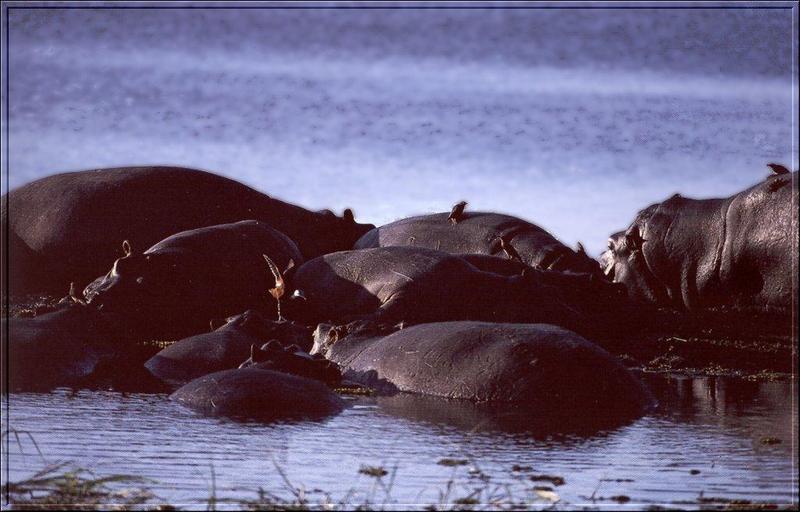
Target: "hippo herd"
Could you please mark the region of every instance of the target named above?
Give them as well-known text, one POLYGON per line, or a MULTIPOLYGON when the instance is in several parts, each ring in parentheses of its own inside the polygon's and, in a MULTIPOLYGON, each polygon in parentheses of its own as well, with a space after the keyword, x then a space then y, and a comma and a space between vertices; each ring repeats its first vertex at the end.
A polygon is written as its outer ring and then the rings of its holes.
POLYGON ((540 417, 566 410, 599 415, 637 415, 654 404, 648 389, 610 350, 617 338, 635 336, 656 308, 696 311, 720 306, 792 317, 797 286, 798 202, 797 173, 771 163, 772 176, 729 198, 696 200, 676 196, 641 210, 627 229, 612 235, 599 261, 589 257, 580 245, 575 251, 535 224, 505 214, 471 211, 463 201, 448 212, 406 218, 379 227, 357 223, 351 209, 338 216, 327 210, 314 212, 270 197, 235 181, 204 171, 173 167, 114 168, 58 174, 21 186, 2 197, 4 294, 17 304, 36 296, 67 295, 43 313, 24 316, 5 312, 3 326, 4 391, 35 391, 90 383, 100 370, 148 376, 172 388, 171 399, 202 414, 262 420, 321 419, 342 411, 348 403, 335 390, 359 388, 384 396, 408 394, 480 404, 504 404, 540 417))

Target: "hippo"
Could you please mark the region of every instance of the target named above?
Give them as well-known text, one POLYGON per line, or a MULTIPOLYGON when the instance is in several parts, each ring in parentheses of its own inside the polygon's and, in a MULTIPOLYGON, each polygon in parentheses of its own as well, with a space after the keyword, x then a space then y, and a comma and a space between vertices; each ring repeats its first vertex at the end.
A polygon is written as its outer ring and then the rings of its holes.
POLYGON ((340 218, 327 210, 315 212, 275 199, 231 179, 195 169, 156 166, 101 169, 56 174, 26 184, 2 196, 0 209, 3 231, 8 224, 11 256, 11 294, 16 295, 38 292, 62 292, 73 280, 81 288, 101 273, 108 264, 120 256, 119 245, 122 240, 129 240, 133 247, 148 247, 174 233, 198 228, 250 219, 261 221, 284 233, 296 242, 305 259, 327 253, 350 248, 356 240, 374 226, 356 223, 349 208, 340 218))
POLYGON ((275 340, 271 340, 257 349, 255 345, 251 345, 250 357, 238 366, 241 368, 257 368, 277 371, 291 374, 320 381, 331 387, 335 387, 341 384, 342 378, 341 373, 336 365, 319 354, 313 356, 296 345, 286 346, 275 340))
POLYGON ((520 261, 537 269, 552 270, 567 270, 575 272, 600 272, 598 263, 587 255, 580 244, 578 251, 574 251, 560 242, 544 229, 522 219, 504 214, 484 212, 464 212, 460 202, 451 213, 442 213, 406 218, 372 229, 355 242, 354 249, 394 246, 412 246, 439 250, 453 254, 478 254, 499 255, 520 261))
POLYGON ((341 412, 344 408, 344 401, 321 382, 285 373, 255 368, 225 370, 209 374, 193 380, 180 388, 170 395, 171 399, 204 415, 264 421, 287 420, 318 420, 341 412))
POLYGON ((2 328, 2 342, 8 379, 3 379, 4 391, 46 391, 58 386, 70 386, 85 380, 98 370, 103 361, 114 357, 114 349, 110 339, 124 336, 124 332, 116 332, 116 319, 109 315, 102 315, 95 309, 77 304, 60 305, 55 311, 29 318, 4 318, 2 328))
POLYGON ((197 377, 218 371, 235 368, 251 354, 251 348, 254 344, 260 346, 267 340, 276 340, 286 346, 297 346, 302 350, 309 351, 312 345, 312 334, 310 329, 292 322, 269 320, 256 310, 250 310, 230 318, 224 325, 213 331, 182 339, 160 351, 145 363, 147 370, 156 377, 171 384, 184 384, 197 377))
MULTIPOLYGON (((293 301, 289 315, 296 320, 309 324, 328 322, 343 324, 356 321, 379 324, 417 323, 458 320, 479 320, 505 322, 544 322, 557 324, 589 335, 594 332, 597 323, 591 321, 591 309, 581 310, 579 301, 565 302, 566 292, 560 285, 572 286, 569 275, 535 270, 523 264, 521 274, 503 274, 481 270, 459 256, 424 248, 391 246, 333 253, 309 261, 295 270, 290 283, 306 300, 293 301)), ((589 296, 585 303, 594 304, 594 296, 589 296)), ((585 278, 589 290, 589 278, 585 278)))
POLYGON ((143 335, 156 336, 162 339, 172 339, 201 332, 211 319, 226 317, 251 308, 275 306, 267 290, 277 285, 264 256, 282 269, 302 262, 302 256, 292 240, 266 224, 253 220, 230 223, 180 232, 165 239, 140 254, 128 248, 124 257, 117 259, 106 276, 98 278, 84 290, 85 299, 91 305, 105 311, 125 312, 134 323, 140 320, 143 335))
POLYGON ((590 411, 606 414, 610 411, 625 411, 639 413, 652 403, 647 390, 619 361, 604 350, 573 332, 549 324, 518 324, 459 321, 421 324, 405 328, 388 335, 371 338, 360 335, 339 337, 336 330, 325 324, 318 325, 312 354, 321 354, 340 365, 346 378, 365 379, 367 384, 386 382, 403 392, 467 400, 480 403, 512 403, 530 410, 551 413, 568 409, 585 414, 590 411))
POLYGON ((626 230, 612 235, 601 258, 607 277, 625 285, 631 297, 642 302, 686 310, 698 310, 720 306, 783 310, 791 309, 798 285, 797 262, 798 230, 798 193, 797 172, 791 173, 787 171, 775 174, 745 190, 726 198, 690 199, 677 194, 663 202, 654 204, 640 211, 633 222, 626 230))

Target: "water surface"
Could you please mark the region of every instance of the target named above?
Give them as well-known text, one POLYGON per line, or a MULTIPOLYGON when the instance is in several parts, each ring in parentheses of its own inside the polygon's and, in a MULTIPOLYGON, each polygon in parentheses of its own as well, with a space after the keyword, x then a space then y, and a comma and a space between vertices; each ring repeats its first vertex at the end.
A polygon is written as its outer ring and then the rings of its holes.
MULTIPOLYGON (((371 502, 380 504, 386 498, 370 477, 357 473, 362 465, 381 466, 396 473, 389 503, 398 506, 437 503, 449 479, 456 482, 452 498, 462 497, 486 483, 474 469, 490 477, 490 485, 509 484, 518 499, 535 486, 549 483, 526 481, 528 474, 562 475, 566 483, 553 488, 564 502, 573 505, 602 505, 611 496, 628 495, 632 504, 679 505, 711 497, 788 504, 797 502, 797 469, 793 433, 797 428, 796 385, 789 381, 759 383, 727 378, 697 378, 651 376, 647 380, 662 405, 659 410, 632 422, 598 430, 564 432, 520 431, 476 413, 473 408, 453 405, 443 400, 417 400, 407 397, 351 399, 348 410, 326 421, 267 425, 201 417, 166 399, 166 395, 122 394, 116 392, 59 390, 48 394, 11 394, 8 400, 10 426, 31 433, 48 461, 72 460, 101 474, 124 473, 153 478, 155 492, 172 504, 199 505, 211 496, 213 468, 217 498, 254 499, 258 487, 287 495, 278 466, 295 486, 327 491, 336 501, 355 489, 352 503, 362 503, 373 491, 371 502), (443 458, 469 459, 471 464, 454 468, 437 464, 443 458), (764 437, 777 437, 782 443, 769 445, 760 442, 764 437), (513 465, 532 466, 531 472, 513 472, 513 465)), ((21 437, 25 456, 13 440, 7 462, 12 480, 28 476, 44 464, 26 436, 21 437)))

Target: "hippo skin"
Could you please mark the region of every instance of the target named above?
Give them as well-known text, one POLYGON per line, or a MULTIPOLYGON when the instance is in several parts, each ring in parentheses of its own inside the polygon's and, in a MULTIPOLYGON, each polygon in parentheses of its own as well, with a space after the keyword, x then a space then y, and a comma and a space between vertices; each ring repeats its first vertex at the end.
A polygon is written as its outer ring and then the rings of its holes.
POLYGON ((308 324, 324 322, 345 323, 356 321, 379 324, 410 323, 457 320, 474 320, 524 322, 547 322, 571 327, 585 323, 580 313, 563 303, 558 289, 542 283, 538 271, 528 268, 529 272, 511 276, 482 271, 458 256, 435 250, 412 247, 383 247, 333 253, 314 259, 297 268, 291 278, 291 286, 303 292, 306 301, 294 301, 290 310, 291 317, 308 324))
POLYGON ((222 416, 240 419, 251 419, 263 421, 288 420, 308 420, 321 419, 341 412, 344 408, 344 401, 320 382, 284 373, 254 368, 245 368, 220 371, 196 379, 183 386, 170 395, 171 399, 206 416, 222 416))
POLYGON ((4 229, 8 221, 11 271, 10 288, 12 295, 40 292, 64 293, 73 281, 81 288, 101 273, 108 264, 121 255, 119 248, 122 241, 127 239, 135 247, 148 247, 170 235, 181 231, 247 219, 259 220, 286 234, 297 243, 305 258, 312 258, 325 253, 351 248, 355 240, 375 226, 356 224, 349 209, 342 218, 326 210, 315 212, 275 199, 233 180, 204 171, 175 167, 126 167, 62 173, 36 180, 11 191, 2 197, 0 215, 4 229))
POLYGON ((476 212, 465 212, 457 223, 450 222, 448 213, 442 213, 406 218, 373 229, 361 237, 354 245, 355 249, 395 246, 412 246, 439 250, 453 254, 477 254, 504 255, 500 242, 501 236, 517 252, 522 262, 535 268, 547 270, 566 270, 576 272, 599 272, 599 264, 581 251, 574 251, 563 244, 542 228, 519 218, 498 213, 476 212))
POLYGON ((2 349, 7 358, 8 382, 3 378, 4 391, 46 391, 55 387, 72 385, 90 376, 97 368, 103 359, 109 358, 114 350, 105 342, 114 333, 115 323, 110 315, 102 315, 92 308, 74 304, 61 307, 55 311, 30 318, 3 318, 2 323, 2 349))
POLYGON ((340 339, 322 323, 317 330, 312 354, 322 354, 342 367, 346 378, 356 379, 363 378, 369 386, 377 381, 391 384, 399 391, 486 403, 513 403, 527 408, 549 411, 568 409, 605 411, 616 410, 640 412, 651 403, 651 397, 645 387, 615 358, 601 348, 572 332, 548 324, 509 324, 463 321, 422 324, 405 328, 383 337, 347 336, 340 339))
POLYGON ((116 260, 110 272, 90 284, 83 292, 89 304, 104 311, 125 312, 132 321, 141 320, 142 334, 168 339, 202 332, 211 319, 226 317, 254 307, 270 305, 274 308, 274 300, 267 291, 275 285, 275 279, 263 257, 265 253, 281 268, 286 268, 290 262, 302 263, 302 257, 295 244, 285 235, 258 221, 248 220, 181 232, 167 238, 141 253, 133 252, 116 260))
POLYGON ((764 309, 790 310, 798 285, 797 263, 798 231, 798 172, 771 176, 759 183, 730 197, 698 200, 675 195, 663 202, 654 204, 641 211, 627 230, 612 235, 601 258, 606 274, 616 282, 624 284, 633 299, 644 302, 690 310, 719 306, 764 309))
POLYGON ((251 346, 261 346, 266 340, 276 340, 283 346, 297 345, 307 352, 312 346, 312 329, 291 322, 268 320, 256 310, 249 310, 244 313, 230 318, 226 324, 213 331, 182 339, 160 351, 146 362, 145 366, 152 375, 170 384, 183 384, 200 376, 222 370, 236 368, 251 355, 251 346))

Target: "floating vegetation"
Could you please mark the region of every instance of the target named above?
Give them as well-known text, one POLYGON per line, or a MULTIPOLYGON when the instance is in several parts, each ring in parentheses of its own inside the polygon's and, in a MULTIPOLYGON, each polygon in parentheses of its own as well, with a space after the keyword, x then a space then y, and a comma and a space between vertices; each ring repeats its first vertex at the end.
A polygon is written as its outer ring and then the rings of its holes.
POLYGON ((469 461, 465 459, 443 458, 437 462, 438 465, 447 466, 457 466, 468 465, 469 461))
POLYGON ((383 467, 377 466, 360 466, 359 473, 372 477, 376 478, 380 478, 387 475, 389 473, 383 467))
POLYGON ((762 445, 763 444, 766 445, 770 445, 781 444, 782 440, 780 438, 768 436, 766 437, 762 437, 760 441, 762 445))
POLYGON ((565 484, 565 479, 561 476, 542 474, 537 475, 533 475, 529 477, 531 481, 546 481, 556 486, 560 486, 565 484))

